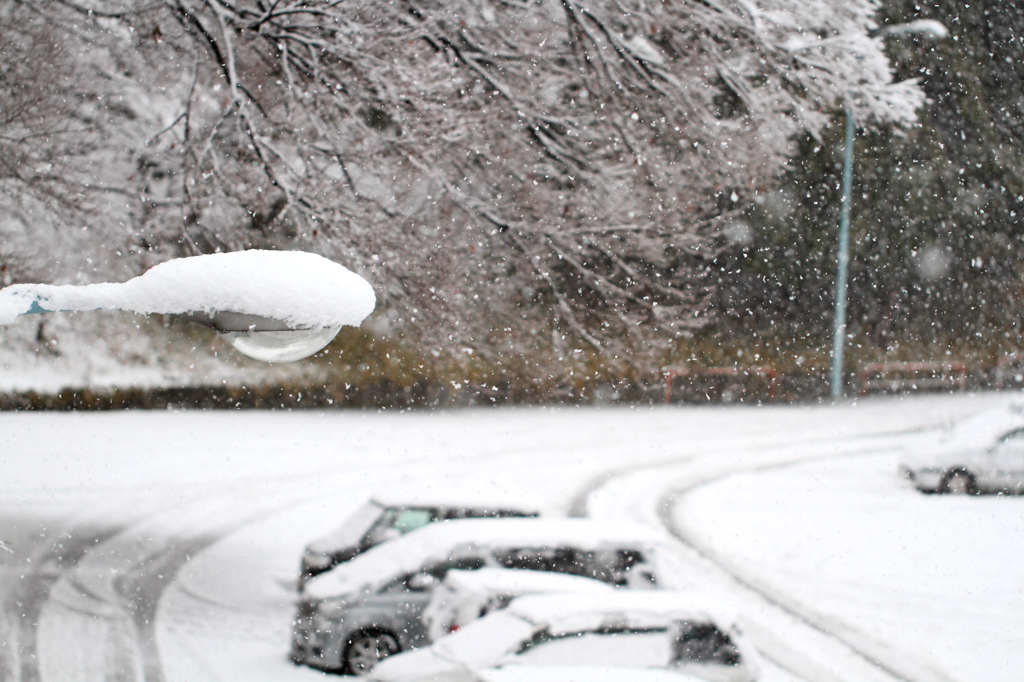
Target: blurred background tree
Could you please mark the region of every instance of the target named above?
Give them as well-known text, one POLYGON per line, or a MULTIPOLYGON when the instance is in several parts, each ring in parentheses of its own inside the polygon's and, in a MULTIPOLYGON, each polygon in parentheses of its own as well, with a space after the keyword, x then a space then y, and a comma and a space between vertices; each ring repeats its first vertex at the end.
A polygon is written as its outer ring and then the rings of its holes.
MULTIPOLYGON (((919 354, 923 347, 939 341, 965 354, 971 347, 1011 349, 1019 343, 1024 297, 1022 263, 1024 204, 1024 10, 992 1, 919 3, 890 0, 882 5, 878 23, 885 25, 927 18, 942 21, 952 34, 940 43, 898 33, 885 39, 897 79, 918 79, 928 99, 915 126, 901 129, 885 126, 859 133, 856 140, 852 218, 850 309, 851 333, 878 352, 910 346, 919 354)), ((827 347, 833 298, 842 160, 842 115, 817 140, 806 135, 781 187, 758 198, 748 214, 751 230, 719 263, 736 276, 719 290, 724 325, 756 335, 769 335, 799 349, 827 347)))

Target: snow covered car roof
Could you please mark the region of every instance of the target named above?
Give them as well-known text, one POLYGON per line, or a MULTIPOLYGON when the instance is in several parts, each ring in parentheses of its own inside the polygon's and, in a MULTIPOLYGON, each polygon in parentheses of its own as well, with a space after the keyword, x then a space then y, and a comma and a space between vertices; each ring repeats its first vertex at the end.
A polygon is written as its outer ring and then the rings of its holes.
POLYGON ((951 443, 975 444, 982 443, 989 443, 1004 433, 1019 427, 1024 427, 1024 403, 1013 401, 1001 407, 983 411, 965 420, 954 425, 947 433, 944 440, 951 443))
POLYGON ((1024 428, 1024 403, 1013 401, 1001 407, 980 412, 937 433, 933 432, 916 441, 905 449, 900 458, 900 465, 912 469, 928 465, 951 456, 956 456, 966 452, 983 451, 994 445, 1002 435, 1019 428, 1024 428))
POLYGON ((537 514, 539 505, 528 501, 524 501, 522 495, 504 494, 495 492, 475 491, 461 491, 457 494, 450 494, 446 491, 408 491, 394 490, 375 493, 371 498, 372 502, 383 507, 396 508, 437 508, 441 509, 462 508, 489 509, 508 509, 537 514))
POLYGON ((309 580, 302 588, 308 598, 331 598, 363 590, 376 590, 397 576, 414 572, 431 560, 444 561, 457 554, 499 547, 549 547, 570 546, 591 551, 616 546, 640 549, 654 547, 659 544, 659 537, 646 527, 632 524, 601 522, 589 519, 549 518, 497 518, 455 520, 433 523, 388 542, 376 546, 340 565, 309 580))
POLYGON ((607 627, 650 628, 666 627, 677 620, 705 621, 731 625, 736 621, 731 613, 720 603, 695 593, 658 590, 614 590, 597 598, 593 595, 578 592, 529 595, 512 600, 507 611, 536 625, 545 625, 550 633, 556 635, 595 630, 607 627))
POLYGON ((604 582, 587 577, 570 574, 530 570, 487 567, 477 570, 454 570, 448 572, 443 582, 453 589, 483 594, 524 594, 541 591, 552 592, 573 591, 577 590, 586 591, 613 592, 615 588, 604 582))

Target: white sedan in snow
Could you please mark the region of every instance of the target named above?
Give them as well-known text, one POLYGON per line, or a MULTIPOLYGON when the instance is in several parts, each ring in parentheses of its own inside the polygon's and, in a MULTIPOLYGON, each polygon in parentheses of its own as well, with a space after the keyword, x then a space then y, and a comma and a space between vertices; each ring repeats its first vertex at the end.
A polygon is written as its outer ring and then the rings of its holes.
POLYGON ((382 660, 371 672, 372 679, 382 682, 481 682, 509 679, 534 679, 533 672, 552 680, 560 668, 564 679, 580 679, 585 669, 595 674, 601 670, 631 671, 635 679, 642 679, 647 671, 676 675, 676 680, 708 680, 714 682, 749 682, 756 679, 759 670, 758 655, 719 606, 692 593, 656 590, 641 591, 623 590, 602 594, 568 593, 532 595, 514 599, 506 609, 492 612, 427 647, 382 660))
POLYGON ((1010 404, 1004 408, 985 412, 958 425, 934 440, 920 443, 916 452, 904 455, 899 465, 900 473, 920 491, 959 494, 997 493, 1024 494, 1024 405, 1010 404))

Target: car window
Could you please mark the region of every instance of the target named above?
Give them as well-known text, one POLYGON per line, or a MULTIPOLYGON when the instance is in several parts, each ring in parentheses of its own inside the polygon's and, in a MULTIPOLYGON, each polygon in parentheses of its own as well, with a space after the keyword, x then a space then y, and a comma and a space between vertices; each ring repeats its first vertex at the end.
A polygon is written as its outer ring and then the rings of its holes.
POLYGON ((447 519, 476 518, 521 517, 534 517, 538 515, 532 513, 515 510, 495 509, 467 508, 453 508, 445 511, 444 516, 447 519))
MULTIPOLYGON (((583 551, 568 547, 558 548, 519 548, 495 551, 494 558, 498 564, 506 568, 535 570, 565 573, 592 578, 615 585, 628 585, 630 573, 634 567, 644 564, 645 558, 641 551, 633 549, 614 549, 594 551, 583 551)), ((655 584, 655 578, 651 572, 644 573, 646 583, 655 584)))
POLYGON ((1011 454, 1024 456, 1024 430, 1017 430, 1007 434, 1002 437, 993 450, 993 452, 1000 454, 1011 454))
POLYGON ((367 548, 400 536, 429 524, 437 519, 435 511, 428 509, 418 509, 388 508, 365 536, 363 543, 367 548))
POLYGON ((450 570, 476 570, 485 566, 485 561, 478 557, 463 557, 426 565, 418 571, 406 574, 386 584, 379 592, 384 593, 407 591, 421 592, 431 589, 430 587, 420 587, 417 583, 423 584, 416 576, 431 576, 434 585, 441 581, 450 570))
POLYGON ((437 519, 433 511, 425 509, 406 509, 399 512, 396 516, 392 525, 392 528, 402 534, 404 534, 422 527, 437 519))
POLYGON ((585 565, 580 558, 580 553, 571 548, 526 547, 519 548, 496 550, 493 556, 499 565, 506 568, 559 572, 583 575, 585 570, 585 565))
POLYGON ((734 666, 740 663, 740 653, 730 636, 711 623, 682 621, 674 625, 672 638, 673 650, 672 661, 679 664, 696 663, 708 663, 734 666))
MULTIPOLYGON (((641 551, 633 549, 615 549, 581 553, 578 559, 582 568, 581 574, 605 582, 617 585, 628 585, 630 574, 635 567, 645 563, 645 557, 641 551)), ((649 572, 645 576, 652 585, 655 581, 653 574, 649 572)))
POLYGON ((449 570, 476 570, 484 566, 485 562, 482 558, 473 556, 474 557, 462 557, 436 563, 428 567, 424 568, 422 572, 428 573, 439 580, 443 579, 449 570))
POLYGON ((516 655, 516 662, 539 665, 585 665, 639 667, 666 667, 672 656, 669 636, 665 628, 656 630, 590 631, 565 635, 536 637, 516 655))

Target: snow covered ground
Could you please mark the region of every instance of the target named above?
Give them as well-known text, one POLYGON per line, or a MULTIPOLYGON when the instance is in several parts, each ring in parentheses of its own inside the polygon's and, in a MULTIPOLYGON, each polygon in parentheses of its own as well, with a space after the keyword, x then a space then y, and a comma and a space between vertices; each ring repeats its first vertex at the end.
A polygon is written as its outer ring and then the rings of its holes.
POLYGON ((767 471, 732 474, 689 492, 674 508, 675 516, 691 538, 738 573, 858 629, 895 643, 960 680, 1020 680, 1024 661, 1024 567, 1024 497, 991 496, 972 498, 920 494, 893 475, 897 465, 891 453, 877 455, 809 462, 767 471))
POLYGON ((767 680, 1011 680, 1024 663, 1016 645, 1024 631, 1021 555, 1024 498, 958 499, 917 494, 896 477, 893 451, 932 429, 1009 399, 1006 394, 871 400, 836 407, 590 408, 468 410, 439 413, 299 412, 0 413, 0 538, 13 552, 0 551, 0 679, 282 680, 322 676, 287 662, 294 579, 304 544, 334 526, 372 491, 399 488, 444 492, 491 490, 535 502, 550 514, 582 513, 651 523, 675 543, 679 585, 726 591, 745 611, 748 636, 767 654, 767 680))

